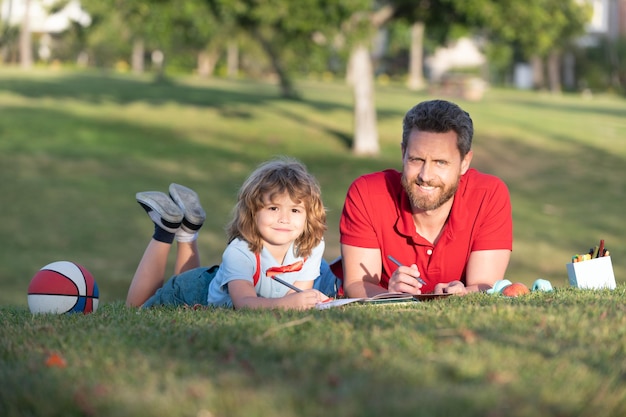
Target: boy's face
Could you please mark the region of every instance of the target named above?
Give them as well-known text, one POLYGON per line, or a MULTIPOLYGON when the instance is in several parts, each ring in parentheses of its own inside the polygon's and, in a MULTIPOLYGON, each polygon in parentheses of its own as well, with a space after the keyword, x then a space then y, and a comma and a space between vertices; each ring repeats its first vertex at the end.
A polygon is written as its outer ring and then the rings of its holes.
POLYGON ((263 198, 264 206, 256 213, 256 225, 262 239, 265 248, 269 250, 278 262, 282 262, 288 248, 304 231, 306 225, 307 217, 306 208, 303 202, 294 202, 287 193, 275 195, 271 201, 268 193, 263 198))

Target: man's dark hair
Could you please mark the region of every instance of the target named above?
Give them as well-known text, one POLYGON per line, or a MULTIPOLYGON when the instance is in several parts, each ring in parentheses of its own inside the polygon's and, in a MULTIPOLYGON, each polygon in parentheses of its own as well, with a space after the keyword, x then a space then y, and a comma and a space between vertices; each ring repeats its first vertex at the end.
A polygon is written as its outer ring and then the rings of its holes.
POLYGON ((407 112, 403 120, 402 144, 405 149, 410 133, 414 128, 425 132, 442 133, 453 131, 457 133, 457 146, 462 158, 470 151, 472 143, 473 133, 473 123, 468 113, 463 110, 457 105, 451 102, 443 100, 432 100, 419 103, 407 112))

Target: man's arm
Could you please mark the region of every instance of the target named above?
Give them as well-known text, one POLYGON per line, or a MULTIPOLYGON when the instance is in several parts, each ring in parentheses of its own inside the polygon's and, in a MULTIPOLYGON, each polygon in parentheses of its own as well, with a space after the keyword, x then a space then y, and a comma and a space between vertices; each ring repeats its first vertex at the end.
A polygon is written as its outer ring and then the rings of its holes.
POLYGON ((511 251, 506 248, 501 250, 489 250, 475 251, 470 254, 466 270, 466 287, 471 291, 483 291, 491 288, 496 281, 504 279, 511 255, 511 251))
POLYGON ((342 244, 341 248, 344 276, 344 289, 348 297, 370 297, 380 293, 388 291, 380 285, 380 281, 382 272, 382 266, 381 251, 376 248, 364 248, 342 244))
POLYGON ((460 281, 453 281, 447 284, 437 284, 435 288, 435 293, 449 293, 464 294, 470 292, 485 291, 493 287, 495 282, 504 278, 511 254, 510 250, 506 249, 504 250, 489 250, 475 251, 471 253, 467 264, 466 273, 466 283, 465 287, 460 281))

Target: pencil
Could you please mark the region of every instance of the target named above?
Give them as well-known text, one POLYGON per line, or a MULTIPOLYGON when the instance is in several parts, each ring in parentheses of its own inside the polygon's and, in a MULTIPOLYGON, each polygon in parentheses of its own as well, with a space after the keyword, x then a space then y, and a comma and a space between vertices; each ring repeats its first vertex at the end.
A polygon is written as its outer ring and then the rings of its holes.
POLYGON ((272 279, 289 288, 296 292, 302 292, 302 290, 287 282, 281 279, 276 276, 272 276, 272 279))
MULTIPOLYGON (((388 258, 398 266, 403 266, 403 264, 401 263, 392 256, 390 255, 388 255, 388 258)), ((419 277, 417 277, 417 279, 422 285, 426 285, 426 282, 422 279, 419 277)))

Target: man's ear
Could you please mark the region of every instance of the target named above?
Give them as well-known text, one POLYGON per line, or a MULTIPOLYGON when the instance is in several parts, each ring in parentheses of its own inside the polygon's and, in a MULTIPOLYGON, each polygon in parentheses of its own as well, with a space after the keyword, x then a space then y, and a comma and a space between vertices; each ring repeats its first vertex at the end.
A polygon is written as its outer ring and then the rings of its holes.
POLYGON ((461 175, 465 174, 470 167, 471 161, 473 157, 473 152, 471 149, 465 156, 461 162, 461 175))

